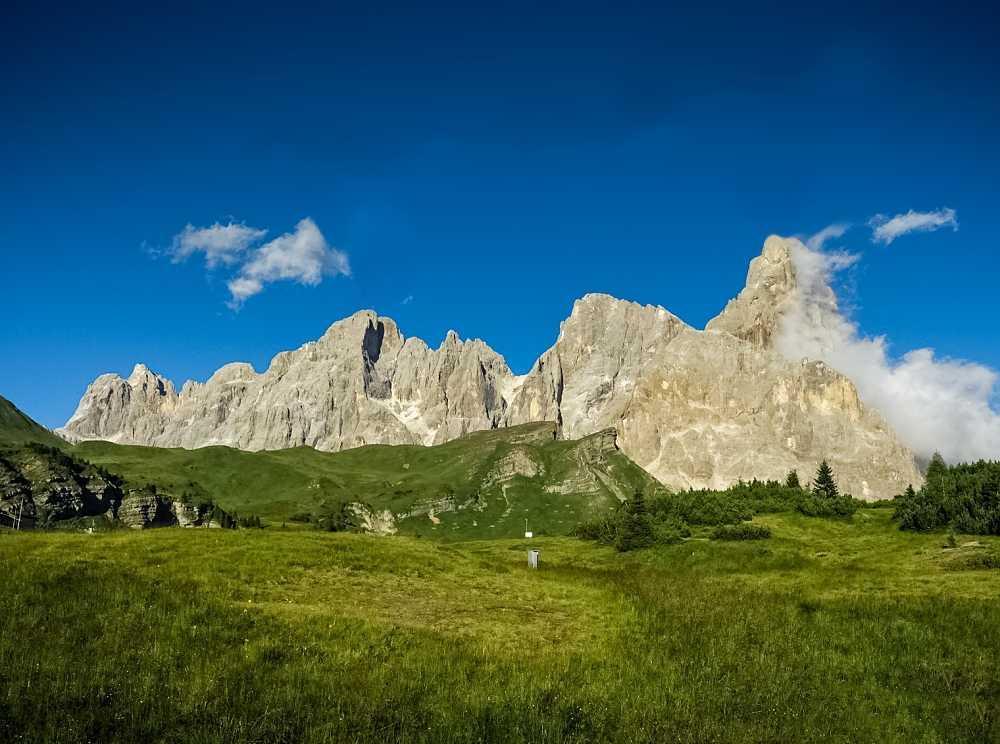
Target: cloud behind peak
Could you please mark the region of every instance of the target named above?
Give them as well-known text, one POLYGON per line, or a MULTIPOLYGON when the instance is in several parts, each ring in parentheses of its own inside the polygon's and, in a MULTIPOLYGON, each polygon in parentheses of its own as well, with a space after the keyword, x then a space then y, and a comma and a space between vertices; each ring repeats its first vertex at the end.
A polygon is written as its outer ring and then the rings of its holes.
POLYGON ((865 403, 881 413, 903 442, 919 456, 927 459, 937 450, 952 462, 1000 457, 1000 413, 992 405, 1000 376, 995 370, 975 362, 938 357, 931 348, 921 348, 896 355, 890 354, 890 344, 884 336, 869 337, 839 308, 832 281, 836 274, 859 259, 857 254, 823 252, 798 242, 793 253, 798 289, 795 301, 783 318, 776 346, 786 357, 823 360, 852 380, 865 403))

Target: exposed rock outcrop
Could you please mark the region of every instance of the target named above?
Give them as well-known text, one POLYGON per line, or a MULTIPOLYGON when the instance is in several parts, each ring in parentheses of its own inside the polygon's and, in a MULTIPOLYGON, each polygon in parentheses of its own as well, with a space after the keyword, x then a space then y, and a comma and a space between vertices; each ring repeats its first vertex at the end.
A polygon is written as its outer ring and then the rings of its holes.
POLYGON ((722 313, 708 322, 705 330, 728 333, 749 342, 755 349, 771 348, 783 313, 788 309, 797 288, 791 250, 793 245, 792 241, 771 235, 765 242, 762 254, 751 260, 745 286, 738 296, 727 303, 722 313))
POLYGON ((54 527, 64 522, 88 518, 110 523, 117 521, 127 527, 142 528, 179 525, 185 527, 222 526, 213 518, 218 514, 226 514, 209 502, 191 503, 159 492, 153 486, 129 487, 119 478, 85 461, 44 445, 33 443, 20 447, 0 451, 0 526, 27 529, 38 527, 54 527))
POLYGON ((497 458, 482 481, 481 488, 485 489, 508 482, 517 476, 531 478, 544 473, 544 465, 530 446, 516 445, 497 458))
POLYGON ((436 444, 473 431, 536 421, 554 421, 560 436, 574 439, 612 428, 623 452, 671 487, 722 487, 742 478, 782 478, 791 469, 811 473, 822 458, 830 460, 845 490, 865 498, 888 497, 921 480, 912 457, 877 413, 863 405, 851 381, 821 363, 787 359, 773 346, 781 321, 797 290, 791 240, 772 235, 750 265, 745 288, 700 332, 665 310, 592 293, 577 301, 556 342, 524 376, 513 375, 502 358, 480 340, 462 341, 451 331, 437 350, 418 339, 404 338, 393 321, 365 310, 335 324, 317 341, 277 355, 261 375, 245 364, 228 364, 203 383, 187 382, 178 394, 167 380, 138 365, 128 379, 104 374, 88 388, 76 413, 59 432, 69 440, 96 439, 161 446, 199 447, 218 443, 255 451, 305 445, 332 451, 373 443, 436 444))
POLYGON ((18 524, 23 528, 38 526, 52 526, 61 521, 86 517, 99 517, 112 519, 121 499, 121 491, 118 484, 112 477, 88 463, 66 455, 58 450, 39 444, 31 444, 20 448, 3 452, 0 456, 0 524, 7 526, 18 524))
POLYGON ((386 509, 379 510, 362 503, 351 503, 349 507, 360 531, 370 534, 383 535, 391 535, 397 533, 396 519, 392 512, 386 509))

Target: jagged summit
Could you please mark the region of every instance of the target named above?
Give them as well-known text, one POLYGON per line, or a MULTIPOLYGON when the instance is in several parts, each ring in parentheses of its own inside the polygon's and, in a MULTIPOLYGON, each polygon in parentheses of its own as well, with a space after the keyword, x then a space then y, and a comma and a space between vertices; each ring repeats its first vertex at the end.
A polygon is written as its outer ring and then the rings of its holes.
POLYGON ((222 444, 253 450, 306 445, 333 451, 373 443, 436 444, 470 432, 538 421, 554 422, 562 436, 576 438, 613 428, 624 452, 668 485, 676 487, 724 486, 740 478, 783 477, 791 469, 809 472, 824 457, 834 465, 845 489, 859 496, 890 496, 921 479, 911 457, 878 414, 863 405, 851 381, 822 364, 783 358, 773 343, 797 287, 793 257, 801 245, 797 240, 771 235, 750 264, 744 289, 700 332, 662 307, 629 302, 604 294, 587 294, 575 302, 553 346, 543 353, 526 375, 514 376, 502 357, 481 340, 463 341, 451 330, 436 350, 417 338, 405 338, 393 320, 366 309, 332 324, 319 340, 276 355, 264 374, 245 364, 228 364, 203 383, 186 383, 178 395, 170 382, 139 364, 126 381, 117 375, 101 375, 86 391, 76 413, 59 433, 71 440, 104 439, 126 443, 189 447, 222 444))
POLYGON ((745 287, 735 299, 729 301, 723 311, 706 325, 706 330, 729 333, 746 340, 758 348, 770 347, 777 332, 781 316, 792 300, 796 287, 796 280, 793 255, 796 249, 803 246, 797 239, 772 235, 766 239, 762 253, 750 262, 745 287))

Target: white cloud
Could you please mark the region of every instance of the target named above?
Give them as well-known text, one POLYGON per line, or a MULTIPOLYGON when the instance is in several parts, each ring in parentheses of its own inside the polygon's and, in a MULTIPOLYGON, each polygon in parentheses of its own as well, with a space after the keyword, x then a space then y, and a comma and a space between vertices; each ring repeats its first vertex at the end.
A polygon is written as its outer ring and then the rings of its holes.
POLYGON ((851 226, 845 223, 834 223, 824 228, 810 237, 806 241, 806 245, 814 251, 822 250, 824 246, 829 240, 841 237, 851 226))
POLYGON ((895 359, 890 353, 886 337, 867 337, 839 308, 836 294, 830 285, 832 275, 859 260, 856 254, 821 252, 796 241, 793 253, 799 290, 796 301, 784 318, 777 342, 778 349, 789 358, 822 359, 854 381, 863 400, 880 412, 906 445, 925 459, 937 450, 950 461, 1000 458, 1000 414, 990 406, 999 377, 995 370, 973 362, 938 358, 932 349, 925 348, 907 352, 895 359))
POLYGON ((872 230, 872 238, 873 242, 889 245, 897 238, 912 232, 925 231, 933 231, 946 227, 958 228, 955 209, 944 208, 939 210, 928 212, 918 212, 911 210, 904 214, 898 214, 891 218, 878 214, 871 218, 868 223, 872 230))
POLYGON ((209 227, 197 228, 190 224, 174 237, 170 253, 175 263, 185 260, 192 255, 199 252, 204 253, 207 266, 213 268, 221 264, 227 266, 236 263, 243 253, 254 243, 261 239, 267 234, 267 230, 251 227, 241 223, 230 222, 224 225, 217 222, 209 227))
POLYGON ((237 308, 248 298, 262 291, 263 285, 259 280, 241 277, 236 277, 228 282, 227 285, 231 294, 230 307, 237 308))
POLYGON ((293 281, 310 286, 318 285, 324 275, 350 275, 350 268, 347 254, 330 246, 313 220, 304 217, 297 225, 294 232, 284 234, 257 248, 243 265, 238 274, 227 284, 231 294, 230 307, 237 308, 250 297, 260 293, 266 284, 283 280, 293 281))
POLYGON ((414 296, 411 294, 412 295, 408 295, 402 300, 401 305, 406 305, 410 304, 414 300, 414 296))

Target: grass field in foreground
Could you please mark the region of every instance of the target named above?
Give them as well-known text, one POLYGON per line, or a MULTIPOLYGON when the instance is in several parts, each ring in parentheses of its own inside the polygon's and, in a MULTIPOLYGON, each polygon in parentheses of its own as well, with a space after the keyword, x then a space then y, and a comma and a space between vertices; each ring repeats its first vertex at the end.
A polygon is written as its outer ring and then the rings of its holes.
POLYGON ((527 570, 524 540, 445 543, 423 539, 277 530, 112 532, 104 534, 0 534, 0 741, 651 741, 824 741, 974 742, 1000 741, 1000 570, 981 568, 1000 548, 999 540, 962 538, 949 550, 944 535, 901 534, 883 510, 861 510, 849 523, 779 514, 759 518, 776 536, 767 542, 723 543, 698 539, 627 555, 564 537, 532 542, 542 550, 542 569, 527 570))

